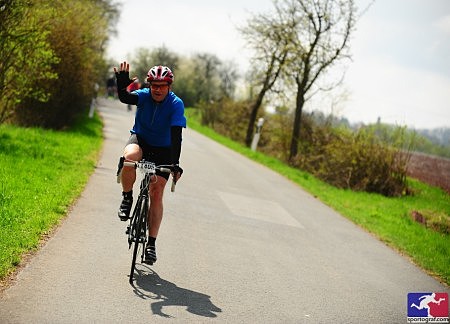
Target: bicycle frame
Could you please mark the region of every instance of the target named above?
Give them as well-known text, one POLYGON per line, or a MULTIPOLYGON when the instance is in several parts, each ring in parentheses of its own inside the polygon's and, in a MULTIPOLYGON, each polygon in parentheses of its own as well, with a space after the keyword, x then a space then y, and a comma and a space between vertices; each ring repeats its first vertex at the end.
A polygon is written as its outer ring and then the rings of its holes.
POLYGON ((144 258, 144 251, 147 239, 147 232, 149 201, 148 188, 151 175, 147 174, 141 182, 140 194, 139 195, 127 230, 128 234, 128 241, 130 250, 134 242, 129 280, 131 285, 132 282, 139 249, 140 251, 141 264, 144 258))
MULTIPOLYGON (((127 228, 129 249, 134 244, 132 256, 132 260, 129 278, 130 285, 132 284, 138 253, 139 249, 140 251, 141 263, 143 263, 145 246, 147 241, 148 220, 149 200, 149 187, 152 180, 152 176, 156 175, 156 170, 169 173, 171 172, 171 166, 162 165, 157 167, 154 163, 143 160, 138 162, 132 162, 121 160, 118 167, 123 166, 133 167, 140 170, 145 175, 141 182, 139 195, 127 228)), ((120 169, 117 176, 120 176, 120 169)))

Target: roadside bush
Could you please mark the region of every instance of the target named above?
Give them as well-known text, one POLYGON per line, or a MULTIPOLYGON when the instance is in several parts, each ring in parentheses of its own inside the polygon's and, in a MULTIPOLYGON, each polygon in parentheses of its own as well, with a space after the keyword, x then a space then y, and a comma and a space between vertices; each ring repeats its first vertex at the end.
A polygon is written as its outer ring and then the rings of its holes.
POLYGON ((235 141, 243 143, 243 139, 245 138, 248 118, 248 104, 244 101, 237 102, 228 98, 224 98, 220 100, 208 103, 203 101, 198 104, 199 109, 201 112, 201 121, 202 125, 208 126, 214 129, 215 131, 228 137, 235 141))
POLYGON ((304 130, 306 135, 302 137, 300 155, 295 161, 296 166, 310 172, 319 178, 339 188, 346 188, 358 191, 375 192, 387 196, 399 196, 408 194, 408 190, 406 178, 407 166, 410 155, 405 149, 405 139, 401 139, 402 131, 398 132, 396 139, 390 142, 380 137, 372 128, 361 128, 356 133, 346 128, 337 128, 327 124, 323 125, 313 125, 310 120, 304 130))
POLYGON ((282 161, 288 161, 289 156, 290 140, 291 133, 288 131, 292 126, 292 118, 289 116, 287 107, 277 107, 277 113, 272 115, 267 115, 261 134, 261 137, 258 146, 258 150, 266 154, 274 157, 282 161))
MULTIPOLYGON (((322 118, 313 114, 303 114, 299 154, 294 160, 290 161, 291 165, 306 171, 322 180, 339 188, 345 188, 357 191, 373 192, 388 196, 398 196, 410 194, 407 181, 407 167, 411 154, 411 149, 415 137, 409 137, 405 128, 398 127, 394 129, 378 125, 374 127, 364 127, 356 131, 344 126, 335 126, 332 118, 322 118)), ((267 154, 288 162, 290 137, 289 130, 292 123, 292 117, 288 114, 279 113, 270 116, 264 127, 260 143, 260 150, 267 154)))

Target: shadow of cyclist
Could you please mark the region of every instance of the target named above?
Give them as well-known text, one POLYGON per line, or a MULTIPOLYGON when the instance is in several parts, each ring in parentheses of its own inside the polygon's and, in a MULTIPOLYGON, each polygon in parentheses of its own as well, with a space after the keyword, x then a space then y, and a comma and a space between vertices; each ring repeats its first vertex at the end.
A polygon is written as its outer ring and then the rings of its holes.
POLYGON ((179 306, 186 307, 186 310, 191 313, 199 316, 208 317, 217 317, 217 312, 221 312, 221 309, 214 305, 210 299, 210 296, 191 290, 179 287, 173 283, 163 279, 154 271, 146 266, 146 268, 140 267, 135 270, 139 273, 133 277, 135 277, 135 282, 131 285, 134 287, 136 295, 143 299, 152 299, 156 301, 151 304, 151 307, 153 314, 168 318, 173 317, 164 313, 162 308, 169 306, 179 306))

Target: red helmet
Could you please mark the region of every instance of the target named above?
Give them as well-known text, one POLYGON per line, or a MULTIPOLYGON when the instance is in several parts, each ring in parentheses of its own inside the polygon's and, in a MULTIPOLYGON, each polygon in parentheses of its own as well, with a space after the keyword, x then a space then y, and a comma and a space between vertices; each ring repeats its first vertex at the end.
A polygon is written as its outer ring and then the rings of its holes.
POLYGON ((174 76, 172 72, 168 67, 159 65, 161 66, 155 66, 151 68, 148 72, 147 76, 147 80, 148 82, 157 81, 165 81, 169 83, 170 85, 174 80, 174 76))

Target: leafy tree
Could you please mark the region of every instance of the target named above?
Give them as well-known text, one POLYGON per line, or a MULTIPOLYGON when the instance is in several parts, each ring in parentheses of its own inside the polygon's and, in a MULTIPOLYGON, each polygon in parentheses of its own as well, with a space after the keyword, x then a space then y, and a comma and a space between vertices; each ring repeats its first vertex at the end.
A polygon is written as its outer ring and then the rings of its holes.
POLYGON ((153 50, 151 58, 153 60, 153 64, 151 66, 159 65, 163 65, 167 66, 175 73, 176 73, 179 63, 179 55, 171 51, 165 46, 161 46, 153 50))
POLYGON ((39 125, 44 127, 61 128, 72 123, 75 117, 86 110, 95 90, 94 85, 100 72, 100 68, 104 66, 103 61, 104 52, 109 30, 108 25, 112 22, 105 17, 110 17, 115 8, 108 1, 90 0, 82 0, 70 2, 65 1, 35 0, 41 6, 47 6, 53 8, 47 17, 50 22, 48 40, 53 51, 60 60, 58 64, 53 64, 53 70, 58 76, 58 80, 51 80, 45 83, 46 91, 52 95, 45 104, 31 100, 22 103, 16 114, 17 121, 26 125, 39 125), (105 7, 111 8, 107 13, 103 11, 105 7))
POLYGON ((294 120, 290 149, 290 160, 297 155, 300 133, 302 112, 305 102, 317 86, 319 78, 325 74, 334 64, 343 59, 349 57, 349 39, 355 25, 356 8, 353 0, 340 1, 332 0, 283 0, 275 4, 283 20, 294 22, 288 26, 293 28, 287 33, 290 37, 289 41, 293 42, 289 52, 287 75, 294 80, 297 91, 294 120))
POLYGON ((193 77, 195 69, 194 65, 192 60, 185 57, 180 59, 180 63, 178 71, 175 77, 174 90, 178 96, 182 99, 186 107, 194 107, 197 103, 197 91, 193 77))
MULTIPOLYGON (((192 106, 202 102, 209 102, 232 97, 236 86, 237 72, 234 66, 230 63, 223 63, 217 56, 207 53, 199 53, 190 58, 177 55, 164 46, 155 49, 143 48, 139 48, 134 54, 131 61, 132 76, 136 76, 141 79, 145 77, 150 67, 160 64, 170 67, 174 73, 175 77, 174 90, 183 100, 186 106, 192 106)), ((202 106, 207 107, 207 105, 202 106)))
POLYGON ((200 101, 209 102, 218 99, 219 96, 217 91, 220 83, 218 71, 221 62, 217 56, 212 54, 206 53, 201 53, 194 55, 193 60, 194 69, 192 77, 195 86, 197 91, 197 97, 196 102, 202 102, 200 101))
POLYGON ((52 12, 52 8, 29 0, 8 0, 0 2, 0 56, 0 123, 12 117, 18 105, 28 97, 38 101, 46 101, 50 94, 45 88, 45 83, 49 80, 54 79, 58 76, 52 69, 52 64, 56 64, 58 60, 48 41, 50 21, 46 17, 52 12))
MULTIPOLYGON (((202 123, 205 124, 213 125, 217 117, 221 115, 223 110, 229 111, 230 103, 233 96, 236 85, 237 76, 238 74, 234 65, 229 62, 227 63, 222 62, 216 55, 205 53, 195 54, 192 60, 191 80, 190 84, 195 90, 195 103, 198 104, 202 112, 202 123)), ((237 108, 242 106, 236 103, 237 108)))
POLYGON ((254 50, 255 54, 251 61, 251 70, 249 74, 250 82, 259 90, 250 107, 250 113, 245 140, 246 145, 250 147, 253 135, 254 127, 259 110, 268 91, 270 91, 279 77, 288 57, 288 50, 291 43, 289 32, 292 28, 289 21, 285 21, 278 11, 275 15, 271 14, 261 14, 253 16, 249 21, 247 25, 239 29, 250 48, 254 50))
POLYGON ((143 82, 149 70, 152 66, 153 62, 151 50, 147 48, 138 48, 133 54, 130 64, 131 66, 130 77, 138 77, 141 82, 143 82))
POLYGON ((259 86, 259 91, 251 108, 246 140, 246 144, 250 145, 257 114, 265 96, 268 91, 273 91, 276 82, 285 82, 283 86, 289 85, 292 81, 296 88, 296 104, 290 148, 290 160, 297 155, 300 132, 302 111, 306 101, 318 87, 319 78, 327 72, 336 62, 348 57, 348 44, 351 33, 354 29, 356 8, 353 0, 344 1, 328 0, 280 0, 275 2, 275 14, 256 15, 251 19, 246 27, 240 29, 248 44, 255 52, 252 62, 251 79, 259 86))
POLYGON ((219 91, 221 95, 219 96, 226 98, 230 98, 230 99, 234 98, 234 94, 236 89, 236 83, 238 79, 238 72, 234 63, 230 62, 223 62, 219 65, 218 72, 218 76, 220 80, 219 91))
POLYGON ((150 68, 156 65, 164 65, 169 67, 174 73, 176 78, 177 71, 179 64, 180 59, 178 55, 168 49, 164 46, 158 48, 152 49, 142 47, 137 49, 132 57, 131 63, 132 75, 138 77, 142 83, 147 74, 150 68))

